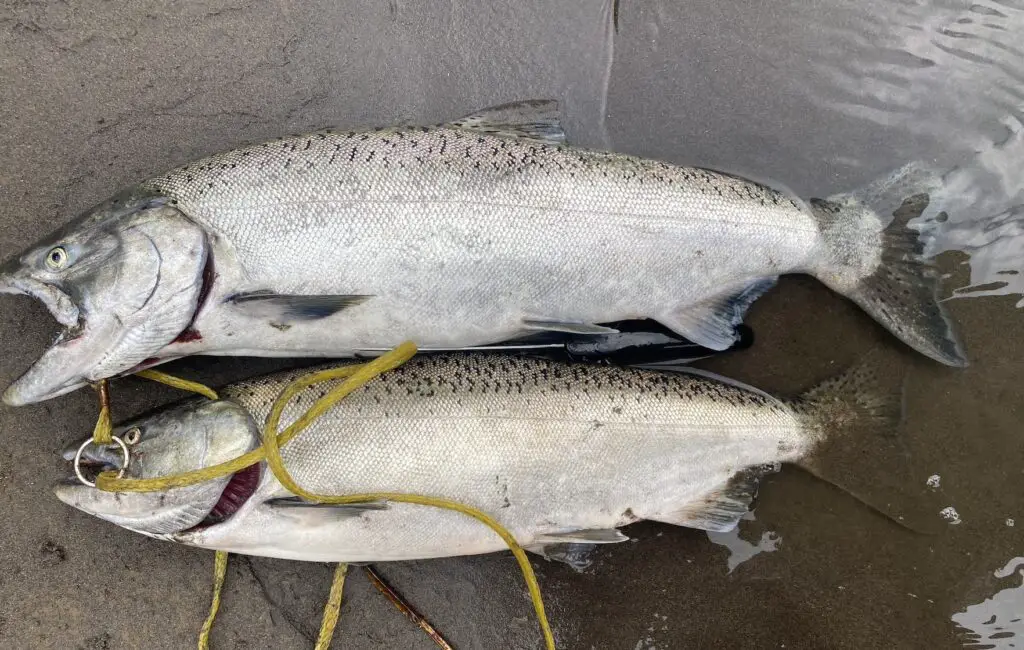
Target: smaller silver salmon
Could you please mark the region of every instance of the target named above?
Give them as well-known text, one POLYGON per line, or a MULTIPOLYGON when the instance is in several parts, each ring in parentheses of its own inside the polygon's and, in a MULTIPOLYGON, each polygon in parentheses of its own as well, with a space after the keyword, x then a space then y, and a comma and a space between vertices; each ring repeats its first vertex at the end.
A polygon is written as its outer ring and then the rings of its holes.
MULTIPOLYGON (((897 376, 861 366, 793 400, 782 400, 730 380, 696 374, 619 368, 494 355, 418 357, 347 398, 283 449, 284 462, 299 483, 317 494, 342 494, 395 491, 444 497, 485 510, 510 530, 525 548, 560 559, 579 544, 614 543, 628 539, 617 528, 644 519, 714 531, 732 530, 753 500, 759 476, 781 463, 796 463, 872 504, 899 503, 902 454, 892 433, 900 412, 901 392, 882 383, 897 376)), ((69 480, 55 487, 59 500, 139 533, 203 548, 308 561, 366 562, 477 554, 503 550, 503 541, 477 521, 453 512, 395 502, 337 506, 298 501, 262 466, 237 473, 231 480, 148 494, 112 494, 69 480)), ((125 425, 116 432, 135 446, 128 474, 139 479, 161 476, 225 461, 258 445, 260 426, 281 389, 308 370, 240 382, 224 389, 220 402, 194 400, 125 425)), ((300 394, 284 413, 282 424, 290 423, 322 394, 327 386, 315 386, 300 394)), ((100 467, 118 466, 117 448, 89 448, 88 461, 100 467)))

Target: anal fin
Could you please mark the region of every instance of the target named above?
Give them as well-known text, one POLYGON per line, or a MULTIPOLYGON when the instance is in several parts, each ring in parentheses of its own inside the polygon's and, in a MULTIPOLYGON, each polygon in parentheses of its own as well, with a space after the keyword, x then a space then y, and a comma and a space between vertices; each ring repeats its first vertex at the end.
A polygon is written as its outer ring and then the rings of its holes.
POLYGON ((733 477, 724 485, 710 492, 699 500, 685 505, 676 511, 655 515, 645 515, 645 519, 714 532, 727 532, 733 530, 744 515, 748 512, 753 501, 756 496, 759 479, 770 467, 747 470, 733 477))
POLYGON ((736 327, 741 324, 749 307, 762 295, 775 285, 777 276, 758 279, 737 289, 732 289, 706 299, 700 303, 689 305, 674 312, 658 317, 658 321, 695 343, 713 350, 725 350, 734 344, 739 338, 736 327))

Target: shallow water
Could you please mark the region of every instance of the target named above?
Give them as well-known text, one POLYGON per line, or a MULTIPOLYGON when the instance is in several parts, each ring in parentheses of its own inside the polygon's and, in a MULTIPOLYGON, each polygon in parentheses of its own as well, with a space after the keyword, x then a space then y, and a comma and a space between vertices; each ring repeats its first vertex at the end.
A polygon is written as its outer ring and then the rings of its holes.
MULTIPOLYGON (((5 257, 119 188, 187 160, 248 141, 319 127, 441 121, 484 106, 526 97, 562 99, 569 138, 576 143, 745 173, 814 197, 860 188, 915 160, 935 169, 941 182, 920 224, 931 236, 972 365, 963 370, 945 368, 908 352, 857 309, 808 278, 787 278, 753 309, 754 348, 705 365, 780 395, 794 394, 847 366, 874 346, 904 360, 908 370, 905 436, 922 493, 955 510, 958 524, 933 513, 939 534, 917 535, 894 525, 827 484, 788 468, 764 482, 755 513, 734 535, 712 539, 702 532, 646 523, 626 529, 636 542, 601 549, 584 573, 540 561, 538 569, 561 648, 825 647, 1023 648, 1024 447, 1021 443, 1024 262, 1024 46, 1019 45, 1024 9, 1019 3, 963 1, 700 3, 605 1, 444 3, 379 2, 152 2, 121 5, 8 2, 0 10, 0 152, 0 257, 5 257)), ((190 646, 207 605, 210 554, 150 541, 64 507, 52 497, 48 484, 62 472, 54 451, 91 430, 95 414, 92 395, 81 391, 47 404, 0 412, 6 453, 0 456, 0 644, 5 647, 174 648, 190 646)), ((538 647, 538 635, 513 562, 500 555, 384 566, 382 570, 459 648, 538 647)), ((329 580, 328 567, 256 559, 234 564, 214 647, 307 648, 329 580)), ((335 648, 433 647, 354 573, 335 648)), ((8 298, 0 312, 1 382, 8 383, 44 348, 53 329, 42 307, 8 298)), ((175 370, 216 383, 276 367, 269 361, 192 360, 175 370)), ((116 410, 125 416, 178 395, 127 379, 115 387, 116 410)))

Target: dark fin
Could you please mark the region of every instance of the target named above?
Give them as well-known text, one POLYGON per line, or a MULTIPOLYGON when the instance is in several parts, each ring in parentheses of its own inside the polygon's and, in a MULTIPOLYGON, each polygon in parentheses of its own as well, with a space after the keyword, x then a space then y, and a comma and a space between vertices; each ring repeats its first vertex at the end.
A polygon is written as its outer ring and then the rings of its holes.
POLYGON ((550 533, 538 535, 534 540, 534 544, 554 544, 577 543, 596 544, 617 543, 629 541, 629 537, 625 535, 616 529, 587 529, 557 533, 550 533))
POLYGON ((547 144, 558 145, 566 142, 566 136, 561 126, 558 101, 552 100, 527 100, 504 104, 484 109, 450 122, 449 126, 477 131, 494 135, 524 138, 541 142, 547 144))
POLYGON ((524 329, 585 335, 595 335, 616 334, 617 330, 604 326, 588 323, 552 320, 548 319, 529 319, 523 321, 523 325, 524 329))
POLYGON ((342 512, 350 512, 355 515, 368 511, 377 511, 389 509, 385 500, 378 500, 349 504, 332 504, 306 501, 298 497, 283 497, 266 500, 265 505, 276 508, 301 509, 324 509, 342 512))
POLYGON ((276 294, 265 292, 254 292, 235 295, 227 299, 227 303, 236 309, 243 310, 252 317, 266 319, 276 323, 317 320, 334 314, 346 308, 358 305, 373 297, 366 295, 298 295, 276 294))
POLYGON ((885 181, 876 184, 861 192, 834 196, 826 200, 812 199, 810 205, 829 249, 826 262, 814 274, 825 283, 854 302, 905 343, 929 357, 949 366, 963 367, 967 365, 965 354, 948 315, 939 298, 940 277, 932 262, 923 256, 926 246, 921 233, 908 227, 909 222, 919 217, 929 204, 928 193, 900 194, 914 188, 927 187, 926 181, 917 179, 918 169, 909 165, 885 181), (901 196, 893 221, 880 234, 876 211, 895 203, 894 196, 901 196), (881 245, 880 264, 869 275, 858 277, 868 250, 881 245))
POLYGON ((769 467, 743 471, 732 478, 726 484, 704 496, 701 500, 688 504, 676 511, 657 515, 645 515, 645 519, 714 532, 729 532, 737 526, 739 521, 750 509, 751 504, 756 496, 759 479, 769 467))
POLYGON ((592 563, 591 555, 596 548, 596 544, 574 543, 561 543, 557 544, 535 545, 527 547, 528 550, 541 556, 548 560, 564 563, 577 572, 581 572, 592 563))
POLYGON ((885 363, 880 353, 874 352, 861 363, 835 378, 825 381, 791 404, 805 419, 809 435, 818 439, 817 445, 798 464, 819 478, 838 487, 879 513, 906 528, 919 532, 934 531, 941 523, 938 506, 925 503, 936 495, 927 495, 924 477, 914 481, 910 468, 910 459, 898 430, 902 416, 904 375, 898 363, 885 363))
POLYGON ((720 351, 730 348, 739 338, 736 332, 736 327, 741 324, 747 311, 754 301, 774 286, 777 280, 776 276, 757 280, 743 287, 739 291, 733 290, 707 299, 697 304, 688 306, 659 319, 663 324, 694 342, 710 349, 720 351))

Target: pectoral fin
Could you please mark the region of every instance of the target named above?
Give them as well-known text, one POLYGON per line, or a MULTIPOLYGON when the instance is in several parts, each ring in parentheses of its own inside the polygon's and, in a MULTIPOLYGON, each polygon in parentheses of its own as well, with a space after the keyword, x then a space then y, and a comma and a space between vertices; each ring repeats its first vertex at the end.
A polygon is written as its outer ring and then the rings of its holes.
POLYGON ((281 497, 267 500, 264 505, 274 508, 285 509, 308 509, 327 510, 342 513, 349 513, 355 516, 367 511, 377 511, 389 509, 386 501, 379 500, 348 504, 332 504, 306 501, 298 497, 281 497))
POLYGON ((272 322, 284 324, 294 322, 317 320, 334 314, 344 309, 358 305, 373 297, 368 295, 302 295, 276 294, 268 292, 254 292, 234 295, 225 301, 233 308, 244 312, 251 317, 268 320, 272 322))

